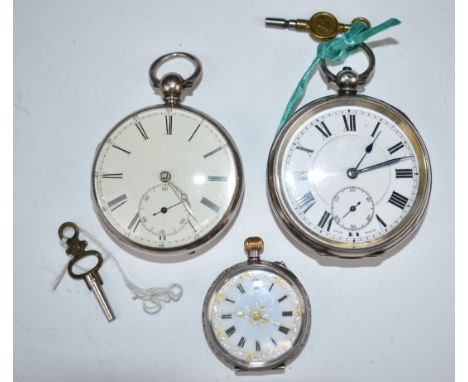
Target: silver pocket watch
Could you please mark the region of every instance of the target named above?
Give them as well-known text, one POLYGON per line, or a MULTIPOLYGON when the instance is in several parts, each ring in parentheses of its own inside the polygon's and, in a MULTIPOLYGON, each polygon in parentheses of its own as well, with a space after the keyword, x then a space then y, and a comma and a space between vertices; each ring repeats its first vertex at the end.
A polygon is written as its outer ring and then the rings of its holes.
POLYGON ((277 220, 300 243, 321 253, 346 257, 360 257, 380 254, 408 238, 420 225, 428 204, 431 187, 431 170, 428 152, 420 135, 408 117, 396 108, 380 100, 367 96, 357 94, 357 87, 366 83, 375 66, 375 59, 372 51, 364 42, 361 47, 369 58, 369 67, 360 75, 347 66, 336 75, 330 72, 324 60, 319 65, 328 80, 338 85, 338 94, 318 99, 306 105, 291 116, 275 138, 270 151, 267 168, 268 196, 277 220))
POLYGON ((199 111, 180 104, 184 91, 198 81, 201 76, 201 64, 197 58, 187 53, 176 52, 159 57, 151 66, 149 73, 152 85, 163 94, 164 103, 137 111, 121 120, 107 135, 99 146, 93 163, 92 186, 92 196, 96 212, 107 231, 123 245, 151 254, 184 254, 193 253, 213 242, 232 222, 240 206, 244 187, 241 160, 236 145, 226 130, 212 118, 199 111), (161 65, 174 58, 184 58, 194 65, 194 73, 186 79, 176 73, 168 73, 160 79, 156 75, 161 65))
POLYGON ((298 355, 305 345, 310 332, 311 320, 311 310, 308 295, 296 276, 281 262, 271 262, 259 259, 263 249, 262 238, 252 237, 245 240, 244 246, 248 257, 247 261, 235 265, 222 272, 209 288, 204 301, 202 318, 205 335, 211 349, 222 362, 238 371, 261 371, 282 369, 298 355))

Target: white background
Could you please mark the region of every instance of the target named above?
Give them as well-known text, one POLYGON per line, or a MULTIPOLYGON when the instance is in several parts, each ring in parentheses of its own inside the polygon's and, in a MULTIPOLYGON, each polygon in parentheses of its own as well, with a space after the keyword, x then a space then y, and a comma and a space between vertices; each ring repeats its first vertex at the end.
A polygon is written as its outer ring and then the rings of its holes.
MULTIPOLYGON (((216 1, 82 1, 78 2, 17 0, 15 4, 14 79, 15 128, 14 313, 14 373, 17 381, 68 380, 158 381, 273 380, 364 381, 448 381, 453 379, 454 341, 453 182, 453 3, 444 1, 353 1, 315 1, 282 2, 273 0, 224 2, 216 1), (263 26, 264 17, 306 18, 318 10, 329 10, 345 21, 365 15, 374 25, 394 16, 403 24, 372 38, 378 67, 365 92, 401 108, 415 122, 427 145, 433 164, 433 191, 427 216, 417 236, 397 254, 380 261, 322 261, 314 255, 306 256, 289 242, 273 220, 266 197, 265 166, 270 144, 284 107, 298 79, 314 56, 316 45, 306 34, 268 29, 263 26), (91 205, 89 175, 95 147, 114 124, 135 109, 160 102, 149 86, 146 70, 155 58, 174 50, 185 50, 199 56, 205 70, 201 84, 184 103, 202 110, 221 121, 237 142, 245 165, 246 191, 243 206, 237 221, 222 241, 208 252, 189 261, 171 264, 151 263, 127 254, 111 241, 98 222, 91 205), (242 241, 255 233, 266 241, 265 259, 285 261, 306 286, 313 307, 312 333, 304 351, 282 376, 238 377, 218 361, 207 346, 201 326, 201 305, 208 286, 223 269, 243 259, 242 241), (94 233, 114 252, 132 279, 141 286, 164 286, 178 280, 186 290, 180 302, 168 304, 158 316, 147 316, 125 287, 115 267, 109 263, 102 268, 104 287, 118 319, 109 325, 85 285, 66 276, 56 292, 49 287, 67 260, 55 232, 64 220, 73 220, 94 233)), ((310 83, 306 101, 332 93, 317 74, 310 83)), ((364 59, 360 55, 346 61, 359 69, 365 67, 364 59)))

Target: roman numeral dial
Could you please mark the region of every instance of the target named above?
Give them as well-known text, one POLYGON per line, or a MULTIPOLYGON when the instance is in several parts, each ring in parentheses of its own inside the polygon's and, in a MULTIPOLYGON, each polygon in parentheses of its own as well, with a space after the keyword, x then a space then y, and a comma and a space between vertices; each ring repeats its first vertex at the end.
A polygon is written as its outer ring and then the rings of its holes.
POLYGON ((412 131, 405 117, 394 110, 384 114, 380 104, 372 108, 350 105, 344 101, 327 99, 326 104, 314 104, 289 121, 286 128, 278 134, 271 149, 268 170, 269 195, 273 209, 283 226, 307 246, 319 250, 328 249, 335 254, 351 257, 355 253, 367 253, 369 248, 384 246, 386 240, 392 245, 391 236, 394 229, 404 235, 409 231, 407 215, 414 219, 415 214, 411 214, 412 209, 418 210, 427 200, 427 193, 422 192, 423 182, 429 191, 424 145, 412 131))
POLYGON ((239 156, 228 134, 214 121, 193 111, 176 106, 169 108, 165 106, 145 109, 120 122, 107 136, 98 149, 93 170, 93 191, 100 219, 130 245, 145 250, 166 251, 176 248, 184 249, 195 243, 195 247, 211 240, 227 221, 225 217, 237 210, 242 192, 242 171, 239 156))
POLYGON ((204 321, 204 329, 211 344, 215 346, 222 346, 225 352, 243 360, 251 361, 261 359, 265 361, 273 360, 285 354, 291 348, 284 343, 297 343, 298 339, 305 333, 306 321, 309 317, 309 310, 306 295, 299 292, 299 286, 279 269, 273 269, 264 263, 265 269, 247 265, 241 269, 230 268, 224 272, 217 278, 208 292, 203 309, 203 317, 210 319, 204 321))

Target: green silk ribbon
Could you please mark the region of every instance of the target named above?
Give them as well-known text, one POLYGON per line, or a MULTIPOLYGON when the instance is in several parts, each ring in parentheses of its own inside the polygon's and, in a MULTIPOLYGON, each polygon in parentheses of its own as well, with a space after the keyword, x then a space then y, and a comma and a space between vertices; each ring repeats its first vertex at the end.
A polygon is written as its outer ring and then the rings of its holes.
POLYGON ((369 29, 365 23, 361 22, 354 23, 348 31, 339 37, 332 40, 319 43, 316 56, 298 83, 284 111, 277 133, 279 132, 285 123, 294 112, 298 104, 302 98, 312 75, 321 60, 335 61, 336 62, 342 61, 356 50, 359 45, 370 37, 382 31, 401 23, 398 19, 392 18, 376 26, 369 29))

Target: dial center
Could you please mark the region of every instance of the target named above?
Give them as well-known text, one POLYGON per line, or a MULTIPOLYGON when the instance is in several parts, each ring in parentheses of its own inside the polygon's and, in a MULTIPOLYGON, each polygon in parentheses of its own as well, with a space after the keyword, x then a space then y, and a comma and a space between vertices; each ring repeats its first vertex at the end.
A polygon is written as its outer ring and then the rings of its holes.
POLYGON ((255 311, 256 312, 252 312, 251 317, 254 320, 260 320, 262 317, 260 313, 255 311))
POLYGON ((348 169, 346 175, 347 173, 348 178, 353 179, 357 178, 358 174, 358 170, 355 168, 350 168, 348 169))
MULTIPOLYGON (((383 168, 379 171, 375 171, 371 174, 360 174, 358 168, 349 166, 355 166, 359 161, 366 147, 369 143, 369 138, 364 136, 344 134, 331 139, 322 146, 317 152, 312 165, 312 169, 308 171, 307 177, 314 189, 313 194, 321 198, 325 205, 330 206, 332 200, 336 193, 344 187, 355 186, 361 187, 371 194, 376 202, 380 201, 385 195, 391 182, 391 167, 383 168)), ((363 162, 363 166, 370 160, 378 162, 382 157, 386 158, 389 152, 385 153, 385 148, 380 146, 376 143, 373 147, 372 153, 367 155, 363 162)))
POLYGON ((160 176, 160 180, 165 183, 171 180, 171 175, 169 171, 161 171, 160 176))

